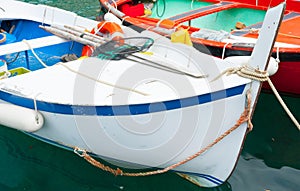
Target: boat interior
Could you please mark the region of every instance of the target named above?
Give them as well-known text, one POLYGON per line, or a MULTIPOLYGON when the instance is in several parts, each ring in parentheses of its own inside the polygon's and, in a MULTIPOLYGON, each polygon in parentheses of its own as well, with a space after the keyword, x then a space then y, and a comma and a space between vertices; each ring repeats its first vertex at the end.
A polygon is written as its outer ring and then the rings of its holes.
MULTIPOLYGON (((57 63, 62 61, 66 61, 67 57, 71 55, 75 57, 79 57, 82 51, 83 45, 79 43, 72 41, 68 41, 58 37, 44 30, 39 27, 43 23, 28 20, 20 19, 16 19, 12 20, 6 20, 0 21, 1 27, 2 41, 0 44, 0 53, 1 51, 0 59, 1 63, 6 65, 12 76, 21 74, 40 69, 45 67, 43 64, 47 66, 51 66, 57 63)), ((3 71, 0 75, 4 75, 3 71)))
MULTIPOLYGON (((265 1, 249 1, 251 0, 241 2, 237 0, 227 1, 217 1, 213 0, 197 1, 184 0, 180 1, 170 0, 158 0, 152 5, 151 16, 143 15, 145 14, 133 18, 123 17, 124 21, 146 29, 156 28, 158 32, 170 34, 174 32, 175 29, 182 28, 188 30, 192 37, 208 39, 212 36, 207 37, 208 33, 214 37, 211 40, 221 41, 225 38, 230 35, 257 38, 259 28, 260 28, 266 12, 269 7, 280 3, 280 1, 273 1, 268 3, 265 1), (225 35, 225 37, 218 39, 218 38, 225 35)), ((296 8, 292 8, 293 3, 289 3, 290 7, 286 10, 283 22, 276 42, 278 42, 297 45, 297 49, 300 44, 300 31, 293 27, 296 23, 300 23, 300 13, 296 8)), ((124 4, 133 2, 129 0, 120 0, 118 1, 109 1, 111 6, 109 11, 117 7, 120 10, 124 4)), ((145 9, 147 9, 149 3, 145 3, 145 9)), ((291 45, 283 45, 288 47, 291 45)))

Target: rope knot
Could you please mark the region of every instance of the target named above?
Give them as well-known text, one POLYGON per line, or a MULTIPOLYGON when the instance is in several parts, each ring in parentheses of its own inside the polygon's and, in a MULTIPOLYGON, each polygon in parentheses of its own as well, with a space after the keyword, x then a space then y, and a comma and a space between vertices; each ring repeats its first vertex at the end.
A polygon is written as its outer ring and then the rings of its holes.
POLYGON ((249 66, 245 65, 246 66, 240 67, 242 68, 238 71, 237 72, 238 75, 242 77, 248 78, 253 80, 262 81, 260 82, 266 81, 269 76, 268 72, 253 68, 249 66))
POLYGON ((233 68, 229 68, 226 70, 222 72, 222 73, 212 80, 210 81, 212 82, 218 79, 222 76, 226 74, 226 76, 233 75, 231 74, 236 74, 242 77, 254 80, 263 82, 268 80, 269 75, 267 71, 263 71, 258 69, 256 69, 247 65, 242 66, 233 68))

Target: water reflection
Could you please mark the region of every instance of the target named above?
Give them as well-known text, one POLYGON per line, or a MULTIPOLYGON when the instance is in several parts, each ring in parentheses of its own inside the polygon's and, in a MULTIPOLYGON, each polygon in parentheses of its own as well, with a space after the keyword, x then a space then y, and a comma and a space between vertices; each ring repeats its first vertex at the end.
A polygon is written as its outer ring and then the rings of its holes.
MULTIPOLYGON (((300 173, 300 138, 300 133, 285 113, 279 104, 274 95, 264 93, 260 96, 254 116, 252 120, 255 126, 253 131, 248 134, 243 151, 235 171, 229 180, 232 186, 233 190, 241 190, 246 187, 253 191, 260 190, 289 190, 293 191, 298 190, 300 185, 299 181, 300 173)), ((299 119, 300 107, 300 99, 296 97, 283 96, 283 98, 290 109, 299 119)))

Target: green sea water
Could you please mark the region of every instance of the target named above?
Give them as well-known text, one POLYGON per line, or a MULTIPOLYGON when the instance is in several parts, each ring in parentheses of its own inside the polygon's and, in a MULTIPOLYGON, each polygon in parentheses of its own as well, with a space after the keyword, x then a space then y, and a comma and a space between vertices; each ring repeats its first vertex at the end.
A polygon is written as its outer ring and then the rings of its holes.
MULTIPOLYGON (((26 135, 23 133, 9 128, 0 126, 0 191, 59 191, 63 190, 72 191, 115 191, 119 190, 136 191, 227 191, 298 191, 300 187, 300 134, 283 110, 276 99, 273 94, 265 93, 261 93, 253 119, 254 129, 248 135, 237 166, 232 175, 227 182, 220 186, 215 188, 200 188, 181 178, 173 173, 168 173, 161 175, 146 177, 117 177, 93 167, 81 158, 69 151, 44 143, 26 135)), ((67 1, 57 0, 25 0, 28 2, 35 3, 41 3, 59 7, 75 12, 83 16, 93 19, 97 16, 99 7, 98 1, 94 0, 71 0, 67 1)), ((283 98, 299 121, 300 119, 300 98, 295 97, 283 96, 283 98)))

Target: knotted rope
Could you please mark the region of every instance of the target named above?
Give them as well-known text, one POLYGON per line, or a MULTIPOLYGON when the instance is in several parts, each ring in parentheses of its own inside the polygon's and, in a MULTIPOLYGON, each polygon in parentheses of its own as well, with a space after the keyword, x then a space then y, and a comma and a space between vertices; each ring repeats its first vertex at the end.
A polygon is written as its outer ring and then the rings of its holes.
POLYGON ((215 81, 221 77, 221 76, 226 75, 228 76, 232 74, 236 74, 242 77, 263 82, 268 80, 266 79, 270 77, 269 76, 268 72, 264 71, 261 71, 257 69, 254 69, 254 68, 247 65, 242 66, 233 68, 230 68, 222 72, 222 73, 212 80, 211 81, 211 82, 215 81))
POLYGON ((274 94, 285 111, 296 126, 300 131, 300 125, 299 123, 292 113, 288 108, 279 94, 271 80, 267 71, 262 71, 246 65, 243 66, 234 68, 230 68, 226 70, 219 75, 211 81, 211 82, 216 80, 222 76, 226 74, 227 75, 236 74, 242 77, 258 81, 263 82, 267 81, 272 90, 274 94))
POLYGON ((127 172, 123 172, 120 168, 114 169, 108 166, 107 166, 96 160, 88 154, 86 150, 81 149, 77 147, 74 148, 74 152, 85 159, 88 162, 94 166, 99 168, 112 174, 116 176, 120 175, 123 176, 129 176, 134 177, 143 176, 147 176, 165 173, 177 167, 186 163, 199 156, 208 150, 222 140, 227 136, 230 134, 242 124, 246 122, 248 122, 248 130, 252 130, 253 126, 251 122, 251 114, 250 110, 251 106, 251 94, 250 90, 248 90, 246 96, 247 100, 247 104, 244 111, 243 112, 240 117, 237 121, 235 125, 221 135, 211 143, 194 154, 188 157, 183 160, 178 162, 163 169, 161 169, 145 172, 139 172, 135 173, 127 172))
MULTIPOLYGON (((140 172, 135 173, 133 172, 123 172, 120 168, 114 169, 106 165, 105 165, 91 157, 86 150, 81 149, 77 147, 74 148, 74 152, 85 159, 88 162, 94 166, 118 176, 118 175, 135 177, 140 176, 146 176, 160 174, 165 173, 171 170, 192 160, 207 151, 230 134, 242 124, 248 121, 248 129, 251 131, 253 127, 251 120, 251 93, 248 89, 246 96, 247 100, 247 104, 244 111, 233 127, 226 131, 211 143, 194 154, 188 157, 183 160, 178 162, 163 169, 153 170, 154 171, 140 172)), ((225 74, 228 75, 232 74, 236 74, 242 77, 263 82, 266 81, 268 82, 275 95, 287 113, 300 131, 300 125, 292 114, 287 107, 280 96, 270 79, 269 75, 266 71, 262 71, 253 68, 249 66, 242 66, 240 67, 227 69, 214 79, 212 81, 216 80, 225 74)))

